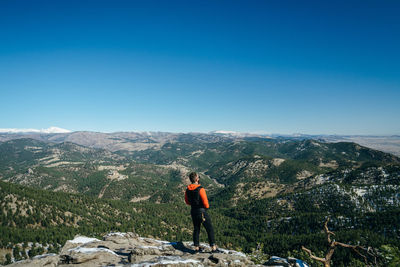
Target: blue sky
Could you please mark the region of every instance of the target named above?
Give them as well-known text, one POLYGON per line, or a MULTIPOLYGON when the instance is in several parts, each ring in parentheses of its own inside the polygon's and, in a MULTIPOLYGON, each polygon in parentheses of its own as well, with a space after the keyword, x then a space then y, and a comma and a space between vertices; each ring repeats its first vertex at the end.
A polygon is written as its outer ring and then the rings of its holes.
POLYGON ((106 132, 129 131, 206 132, 216 130, 268 133, 345 134, 400 134, 400 1, 117 1, 35 1, 1 0, 0 8, 0 128, 44 128, 56 126, 72 130, 89 130, 106 132))

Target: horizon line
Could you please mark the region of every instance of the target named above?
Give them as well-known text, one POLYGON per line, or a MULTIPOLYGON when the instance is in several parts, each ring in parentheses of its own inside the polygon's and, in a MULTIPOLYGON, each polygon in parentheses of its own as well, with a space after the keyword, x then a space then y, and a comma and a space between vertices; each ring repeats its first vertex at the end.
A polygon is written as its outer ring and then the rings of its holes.
POLYGON ((252 136, 286 136, 290 137, 313 136, 370 136, 383 137, 400 136, 400 133, 386 134, 349 134, 327 133, 321 133, 315 134, 296 132, 298 133, 280 133, 266 132, 262 131, 248 132, 225 130, 199 131, 174 131, 134 130, 101 131, 97 130, 69 130, 58 127, 52 126, 46 129, 22 128, 0 128, 0 134, 69 134, 79 132, 88 132, 108 134, 119 133, 158 133, 181 134, 212 134, 240 136, 240 135, 245 136, 245 135, 252 136))

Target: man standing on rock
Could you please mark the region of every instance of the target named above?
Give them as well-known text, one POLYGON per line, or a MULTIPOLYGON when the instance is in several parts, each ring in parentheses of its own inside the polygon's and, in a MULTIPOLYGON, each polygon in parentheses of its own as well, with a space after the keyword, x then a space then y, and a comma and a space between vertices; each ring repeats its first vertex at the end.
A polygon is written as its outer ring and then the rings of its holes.
POLYGON ((216 247, 215 242, 214 232, 211 220, 209 216, 206 211, 209 207, 207 196, 205 190, 199 183, 200 176, 195 172, 190 172, 189 177, 191 184, 187 188, 185 195, 185 203, 191 206, 191 215, 193 223, 194 228, 193 233, 193 240, 196 253, 201 251, 199 244, 199 238, 201 223, 205 228, 208 235, 208 240, 213 252, 218 252, 216 247))

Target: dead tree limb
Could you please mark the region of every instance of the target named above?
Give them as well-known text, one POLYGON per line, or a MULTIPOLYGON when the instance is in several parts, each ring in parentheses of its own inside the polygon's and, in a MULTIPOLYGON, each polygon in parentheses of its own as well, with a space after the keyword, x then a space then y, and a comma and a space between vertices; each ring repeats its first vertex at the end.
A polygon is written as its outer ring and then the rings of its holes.
POLYGON ((319 261, 323 263, 325 263, 325 258, 321 258, 316 256, 312 254, 312 251, 308 249, 303 246, 302 245, 302 249, 307 252, 312 259, 319 261))
MULTIPOLYGON (((367 254, 371 254, 369 252, 370 248, 366 249, 365 247, 360 246, 356 246, 339 242, 336 241, 331 239, 331 235, 335 235, 334 233, 329 230, 328 225, 330 218, 328 217, 324 224, 324 231, 326 235, 327 239, 329 245, 324 258, 318 257, 314 255, 313 254, 311 250, 306 248, 302 245, 302 250, 303 250, 308 253, 308 254, 311 258, 324 264, 324 267, 330 267, 332 257, 335 250, 337 246, 339 246, 352 249, 352 250, 363 258, 366 265, 368 265, 368 260, 367 256, 363 255, 359 250, 367 251, 367 254)), ((375 260, 376 262, 376 258, 375 256, 375 260)))
POLYGON ((324 224, 324 231, 327 236, 328 243, 330 244, 331 242, 331 235, 335 235, 334 233, 329 230, 327 225, 330 219, 329 217, 328 217, 324 224))
POLYGON ((335 246, 339 246, 347 248, 350 248, 360 256, 363 258, 366 265, 368 264, 368 260, 366 256, 361 253, 360 253, 358 249, 366 250, 365 247, 359 246, 357 246, 346 244, 339 242, 334 242, 335 244, 335 246))

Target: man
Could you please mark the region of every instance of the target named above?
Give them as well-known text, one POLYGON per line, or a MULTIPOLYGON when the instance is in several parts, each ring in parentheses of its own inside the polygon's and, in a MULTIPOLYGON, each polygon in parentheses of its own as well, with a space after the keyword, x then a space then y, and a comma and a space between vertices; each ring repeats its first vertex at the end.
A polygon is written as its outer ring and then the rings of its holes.
POLYGON ((207 196, 205 190, 199 183, 200 176, 195 172, 189 173, 189 176, 191 183, 187 188, 185 195, 185 203, 191 206, 191 215, 193 223, 194 228, 193 235, 193 240, 196 253, 201 251, 199 244, 199 238, 201 223, 205 228, 208 235, 208 239, 212 252, 218 252, 215 242, 214 232, 211 220, 209 216, 206 211, 209 207, 207 196))

